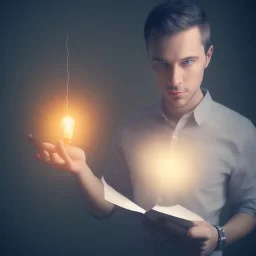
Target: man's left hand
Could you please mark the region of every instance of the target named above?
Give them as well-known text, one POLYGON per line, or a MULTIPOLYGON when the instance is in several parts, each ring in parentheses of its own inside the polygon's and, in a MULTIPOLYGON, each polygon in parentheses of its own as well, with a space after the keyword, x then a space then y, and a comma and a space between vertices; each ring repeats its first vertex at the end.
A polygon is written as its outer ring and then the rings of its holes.
POLYGON ((196 224, 187 231, 188 238, 189 244, 193 245, 192 246, 188 248, 192 256, 193 255, 200 256, 204 256, 208 255, 212 252, 213 252, 217 245, 218 241, 218 232, 216 228, 207 222, 205 221, 196 221, 192 223, 196 224))

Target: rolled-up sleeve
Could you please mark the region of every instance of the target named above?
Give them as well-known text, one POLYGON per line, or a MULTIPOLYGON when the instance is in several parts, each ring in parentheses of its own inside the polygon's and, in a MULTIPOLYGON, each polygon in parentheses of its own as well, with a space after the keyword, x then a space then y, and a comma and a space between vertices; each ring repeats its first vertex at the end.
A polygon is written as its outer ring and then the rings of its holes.
POLYGON ((233 212, 234 214, 241 213, 246 213, 252 216, 256 217, 256 131, 255 127, 252 123, 247 131, 241 131, 242 133, 246 132, 246 139, 242 142, 241 150, 236 162, 235 167, 232 171, 229 182, 229 198, 233 212))
POLYGON ((130 174, 123 150, 122 143, 122 127, 119 127, 112 141, 109 157, 107 161, 107 165, 105 166, 102 179, 110 186, 117 191, 126 197, 131 200, 133 199, 133 195, 132 188, 130 180, 130 174))

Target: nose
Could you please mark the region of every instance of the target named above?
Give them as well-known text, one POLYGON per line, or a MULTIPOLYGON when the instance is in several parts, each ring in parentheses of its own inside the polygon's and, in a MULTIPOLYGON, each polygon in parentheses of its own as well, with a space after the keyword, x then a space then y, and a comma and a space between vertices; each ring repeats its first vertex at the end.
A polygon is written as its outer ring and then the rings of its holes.
POLYGON ((177 67, 172 67, 168 72, 168 85, 171 86, 177 86, 181 84, 182 84, 183 79, 182 78, 182 71, 179 67, 175 66, 177 67))

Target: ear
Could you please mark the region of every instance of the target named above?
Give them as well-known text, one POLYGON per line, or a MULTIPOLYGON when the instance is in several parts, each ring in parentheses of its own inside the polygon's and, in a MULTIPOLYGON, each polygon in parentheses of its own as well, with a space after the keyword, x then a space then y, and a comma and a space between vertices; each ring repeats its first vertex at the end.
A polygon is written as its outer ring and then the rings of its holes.
POLYGON ((206 54, 206 60, 204 68, 206 69, 208 66, 211 60, 211 58, 213 54, 214 49, 213 45, 211 45, 208 50, 206 54))

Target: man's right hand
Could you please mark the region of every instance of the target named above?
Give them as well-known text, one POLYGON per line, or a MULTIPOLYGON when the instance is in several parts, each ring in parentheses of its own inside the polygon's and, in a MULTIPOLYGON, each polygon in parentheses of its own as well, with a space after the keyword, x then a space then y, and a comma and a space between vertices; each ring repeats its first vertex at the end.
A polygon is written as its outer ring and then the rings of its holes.
POLYGON ((59 141, 54 145, 47 142, 41 143, 29 133, 28 138, 31 144, 35 147, 36 151, 36 157, 42 162, 61 170, 65 170, 74 173, 78 174, 77 176, 81 184, 86 196, 88 200, 88 206, 92 214, 100 218, 111 212, 115 205, 104 199, 104 188, 103 184, 100 179, 95 176, 90 169, 86 163, 86 157, 84 152, 82 149, 69 145, 65 144, 61 141, 59 141))
POLYGON ((86 157, 84 152, 82 149, 69 145, 65 144, 61 141, 59 141, 54 145, 50 143, 46 142, 41 143, 29 133, 28 138, 31 144, 35 147, 36 151, 36 155, 37 159, 44 163, 48 164, 48 165, 60 170, 64 170, 69 171, 74 173, 78 173, 83 170, 84 170, 87 165, 86 162, 86 157))

